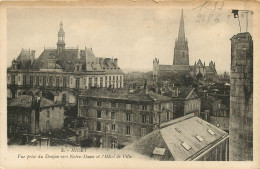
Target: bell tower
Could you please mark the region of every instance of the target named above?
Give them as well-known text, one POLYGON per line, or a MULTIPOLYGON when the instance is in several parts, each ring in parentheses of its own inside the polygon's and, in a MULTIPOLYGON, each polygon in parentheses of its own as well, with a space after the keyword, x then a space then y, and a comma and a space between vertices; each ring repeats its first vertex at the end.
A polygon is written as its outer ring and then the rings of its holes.
POLYGON ((175 43, 174 54, 173 65, 189 65, 189 55, 188 42, 186 38, 185 37, 184 20, 183 14, 183 10, 182 10, 179 29, 178 39, 176 39, 175 43))
POLYGON ((58 37, 57 48, 57 54, 59 55, 61 53, 65 50, 65 33, 63 29, 63 24, 61 21, 60 25, 60 29, 58 33, 58 37))

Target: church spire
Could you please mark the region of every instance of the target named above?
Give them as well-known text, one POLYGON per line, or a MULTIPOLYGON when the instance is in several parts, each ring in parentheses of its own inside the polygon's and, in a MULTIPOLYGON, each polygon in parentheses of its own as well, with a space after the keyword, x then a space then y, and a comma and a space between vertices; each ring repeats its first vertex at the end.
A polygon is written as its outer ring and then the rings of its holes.
POLYGON ((178 40, 181 41, 185 41, 185 36, 184 23, 183 10, 182 8, 180 23, 179 29, 178 40))
POLYGON ((179 30, 178 38, 176 42, 175 43, 174 54, 173 65, 189 65, 189 54, 188 43, 185 36, 184 23, 183 9, 181 12, 181 16, 179 30))

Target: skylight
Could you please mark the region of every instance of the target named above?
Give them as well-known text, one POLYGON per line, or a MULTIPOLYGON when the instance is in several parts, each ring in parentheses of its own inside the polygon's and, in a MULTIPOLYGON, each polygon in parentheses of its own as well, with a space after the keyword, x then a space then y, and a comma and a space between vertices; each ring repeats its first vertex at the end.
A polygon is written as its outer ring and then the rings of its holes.
POLYGON ((181 133, 181 130, 177 128, 174 129, 178 132, 181 133))
POLYGON ((204 138, 199 135, 195 136, 200 142, 204 141, 204 138))
POLYGON ((155 147, 154 152, 153 150, 153 154, 158 155, 164 155, 166 149, 165 148, 161 148, 155 147))
POLYGON ((208 131, 211 135, 215 135, 215 131, 214 133, 211 129, 208 129, 208 131))
POLYGON ((184 141, 181 145, 188 151, 192 148, 185 142, 184 141))

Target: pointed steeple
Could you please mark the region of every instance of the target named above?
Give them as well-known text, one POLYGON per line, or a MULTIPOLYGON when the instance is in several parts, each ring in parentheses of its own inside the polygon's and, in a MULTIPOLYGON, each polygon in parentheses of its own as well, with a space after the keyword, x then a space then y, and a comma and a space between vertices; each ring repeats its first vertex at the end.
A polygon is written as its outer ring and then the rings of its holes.
POLYGON ((180 23, 179 29, 178 40, 181 41, 185 41, 185 37, 184 22, 183 10, 182 8, 180 23))

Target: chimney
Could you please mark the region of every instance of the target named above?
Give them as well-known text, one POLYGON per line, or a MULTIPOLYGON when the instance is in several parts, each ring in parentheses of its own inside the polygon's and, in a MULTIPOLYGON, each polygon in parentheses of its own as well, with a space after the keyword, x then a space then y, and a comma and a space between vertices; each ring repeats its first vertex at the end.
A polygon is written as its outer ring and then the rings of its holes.
POLYGON ((114 60, 115 65, 117 66, 118 60, 116 57, 114 60))
POLYGON ((31 54, 32 60, 33 62, 35 59, 35 50, 31 50, 31 54))

